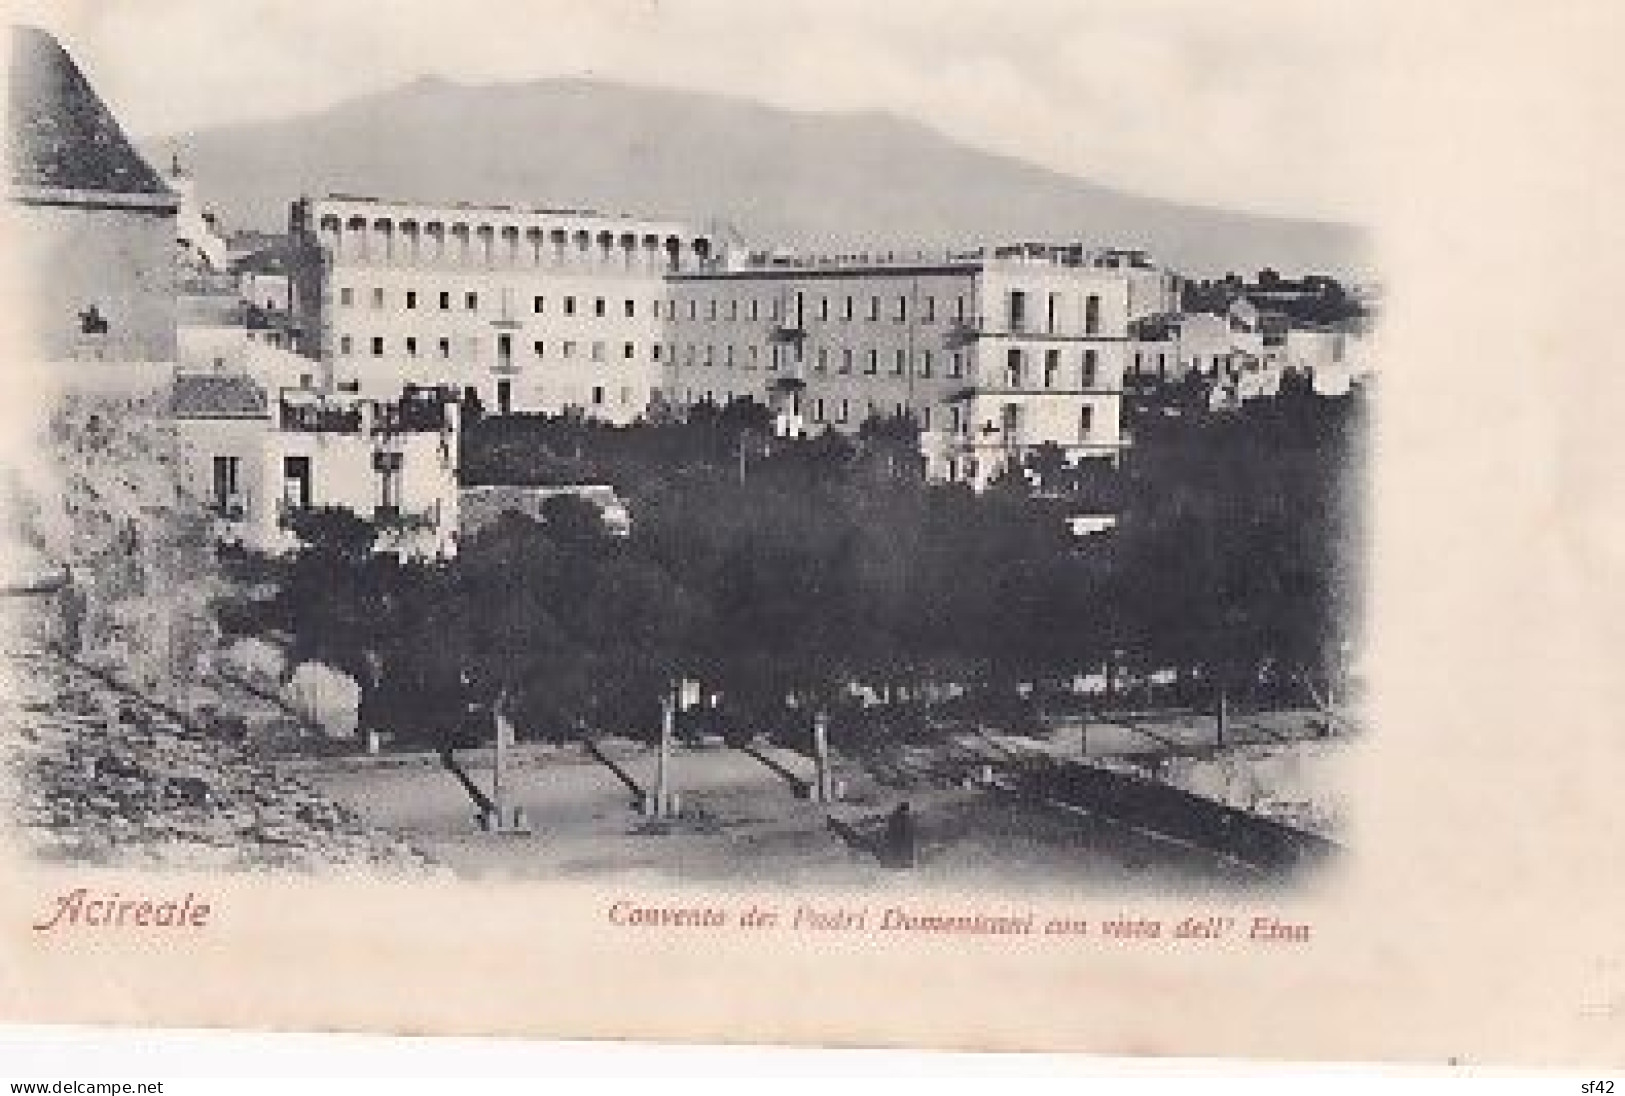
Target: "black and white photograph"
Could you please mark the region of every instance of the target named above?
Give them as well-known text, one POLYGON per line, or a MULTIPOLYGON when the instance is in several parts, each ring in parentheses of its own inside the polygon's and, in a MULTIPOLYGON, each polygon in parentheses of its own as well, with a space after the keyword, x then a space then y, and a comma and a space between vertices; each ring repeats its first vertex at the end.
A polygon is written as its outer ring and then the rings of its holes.
MULTIPOLYGON (((1611 465, 1586 448, 1608 400, 1550 380, 1536 403, 1509 387, 1569 361, 1572 324, 1541 328, 1544 284, 1582 317, 1607 281, 1567 257, 1580 240, 1441 180, 1515 134, 1526 150, 1485 179, 1566 214, 1594 208, 1568 161, 1596 111, 1570 109, 1583 77, 1488 79, 1528 42, 1579 40, 1587 15, 1465 27, 1451 6, 1023 0, 940 3, 474 0, 465 4, 35 0, 7 13, 5 254, 0 829, 20 984, 56 987, 9 1014, 484 1035, 536 1033, 1158 1053, 1463 1053, 1496 1024, 1461 1014, 1461 1046, 1398 1019, 1362 1044, 1363 1011, 1396 996, 1419 1010, 1453 992, 1510 1010, 1534 1006, 1464 954, 1496 935, 1463 912, 1532 910, 1538 880, 1590 876, 1607 855, 1570 863, 1620 757, 1599 734, 1606 644, 1566 630, 1598 606, 1616 550, 1592 487, 1611 465), (198 998, 95 997, 83 974, 134 987, 185 967, 198 998), (1494 484, 1493 503, 1457 519, 1473 488, 1494 484), (1008 1025, 985 1010, 1004 997, 1027 1005, 1008 1025), (324 969, 321 990, 278 980, 324 969), (794 1008, 764 987, 804 986, 794 1008)), ((1585 1022, 1528 1029, 1589 1040, 1618 1009, 1618 965, 1579 949, 1550 976, 1588 988, 1585 1022)))
MULTIPOLYGON (((717 70, 785 32, 773 16, 702 5, 632 19, 623 58, 481 50, 472 27, 424 71, 326 43, 282 57, 277 40, 238 44, 224 99, 172 68, 167 89, 138 77, 146 57, 114 48, 129 7, 83 44, 38 25, 10 29, 9 166, 42 362, 61 363, 38 483, 13 485, 29 572, 11 580, 29 626, 17 640, 20 825, 43 857, 127 864, 318 870, 333 864, 535 879, 613 874, 865 884, 899 873, 922 884, 1111 890, 1292 885, 1339 855, 1347 801, 1337 767, 1361 735, 1362 464, 1382 290, 1358 228, 1322 216, 1337 196, 1329 162, 1251 194, 1255 178, 1290 171, 1308 149, 1250 134, 1266 163, 1158 176, 1164 154, 1106 131, 1093 149, 1039 125, 1045 110, 1089 110, 1093 79, 1023 53, 1057 8, 983 41, 960 63, 1022 78, 1000 105, 943 72, 936 41, 876 42, 915 83, 881 110, 842 100, 875 92, 795 73, 817 50, 798 42, 777 89, 717 70), (757 23, 713 59, 681 47, 651 70, 636 32, 693 35, 721 15, 757 23), (278 86, 300 64, 308 87, 278 86)), ((1155 80, 1195 80, 1191 43, 1131 20, 1114 29, 1155 80)), ((1320 72, 1298 59, 1249 75, 1260 98, 1320 72)), ((1335 126, 1336 95, 1253 123, 1335 126)), ((952 48, 974 21, 975 6, 925 33, 952 48)), ((238 15, 197 9, 197 27, 237 28, 238 15)), ((302 18, 348 35, 355 11, 302 18)))

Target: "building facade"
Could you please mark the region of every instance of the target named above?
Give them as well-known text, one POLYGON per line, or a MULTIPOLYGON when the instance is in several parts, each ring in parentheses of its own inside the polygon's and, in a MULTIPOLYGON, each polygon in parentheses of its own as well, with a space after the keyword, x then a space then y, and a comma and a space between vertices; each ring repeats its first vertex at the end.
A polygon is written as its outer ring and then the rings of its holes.
POLYGON ((137 152, 110 111, 54 37, 36 28, 12 27, 7 108, 8 215, 5 230, 7 260, 16 264, 18 295, 11 303, 25 310, 25 336, 39 360, 117 363, 122 366, 174 362, 176 321, 173 254, 179 198, 137 152))
POLYGON ((170 411, 185 442, 186 482, 213 513, 219 541, 270 554, 286 553, 299 545, 288 523, 296 512, 339 507, 374 522, 380 532, 376 549, 414 558, 438 558, 454 555, 458 525, 457 448, 459 409, 454 395, 442 390, 399 391, 393 401, 288 388, 271 396, 250 377, 240 373, 178 374, 174 381, 170 411))
POLYGON ((629 422, 646 413, 660 383, 658 310, 668 273, 696 269, 714 260, 709 238, 675 223, 580 212, 493 206, 424 206, 357 198, 331 197, 296 201, 290 214, 292 296, 299 351, 322 362, 332 387, 364 394, 397 392, 403 382, 475 389, 486 407, 499 413, 577 409, 608 421, 629 422))
POLYGON ((668 274, 663 336, 664 398, 676 409, 747 398, 769 405, 781 434, 857 431, 867 419, 909 417, 920 429, 928 476, 982 485, 1044 443, 1057 444, 1071 461, 1091 456, 1116 459, 1122 449, 1121 395, 1131 325, 1137 310, 1165 306, 1166 297, 1145 290, 1162 273, 1146 267, 1122 268, 1077 245, 1022 245, 947 254, 929 262, 918 257, 854 256, 814 259, 756 256, 720 269, 668 274))

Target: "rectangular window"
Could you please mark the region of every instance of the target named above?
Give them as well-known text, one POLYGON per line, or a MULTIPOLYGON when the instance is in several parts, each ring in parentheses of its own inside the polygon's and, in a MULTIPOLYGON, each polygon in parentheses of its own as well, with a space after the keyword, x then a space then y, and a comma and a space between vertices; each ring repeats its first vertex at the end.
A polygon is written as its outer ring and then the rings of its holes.
POLYGON ((626 342, 623 346, 623 358, 627 360, 632 360, 635 355, 635 345, 631 342, 626 342))
POLYGON ((339 344, 339 351, 342 356, 348 356, 352 354, 353 350, 353 341, 351 336, 346 335, 340 337, 339 344))
POLYGON ((372 355, 376 357, 382 356, 384 352, 384 339, 381 337, 373 337, 371 343, 372 355))
POLYGON ((377 509, 387 514, 398 514, 401 504, 402 454, 397 452, 378 452, 374 458, 374 467, 378 474, 379 491, 377 509))
POLYGON ((878 351, 872 349, 868 351, 865 370, 866 373, 872 375, 877 374, 878 370, 878 351))
POLYGON ((872 321, 877 321, 880 317, 880 297, 871 295, 869 307, 868 318, 872 321))
POLYGON ((1079 432, 1079 441, 1087 441, 1091 439, 1093 423, 1094 408, 1088 404, 1080 409, 1079 432))
POLYGON ((827 295, 820 296, 819 313, 819 320, 829 320, 829 303, 827 295))
POLYGON ((635 318, 636 310, 635 301, 627 298, 624 302, 624 314, 626 318, 635 318))
POLYGON ((597 297, 594 303, 594 315, 598 317, 604 317, 606 314, 606 300, 602 297, 597 297))
POLYGON ((1053 334, 1057 329, 1059 302, 1059 294, 1052 292, 1047 295, 1046 316, 1046 331, 1053 334))
POLYGON ((573 359, 575 355, 576 343, 572 340, 565 340, 562 345, 562 356, 566 359, 573 359))
POLYGON ((416 337, 406 337, 404 341, 405 351, 408 357, 417 357, 417 341, 416 337))
POLYGON ((381 288, 374 288, 372 291, 372 307, 375 309, 380 309, 384 306, 385 298, 385 291, 381 288))
POLYGON ((927 323, 935 322, 935 302, 933 296, 925 296, 923 304, 924 310, 923 321, 927 323))
POLYGON ((449 338, 439 338, 438 345, 439 356, 444 360, 449 360, 451 353, 451 344, 449 338))
POLYGON ((473 291, 469 291, 465 293, 465 309, 471 311, 477 311, 479 302, 478 293, 473 291))
POLYGON ((697 320, 697 301, 691 299, 688 303, 688 318, 691 320, 697 320))
POLYGON ((715 298, 708 299, 707 315, 709 320, 714 321, 717 319, 717 302, 715 298))
POLYGON ((1044 368, 1044 388, 1054 388, 1059 376, 1061 355, 1059 349, 1049 349, 1045 351, 1044 368))
POLYGON ((1008 295, 1007 302, 1007 310, 1008 330, 1015 332, 1025 331, 1027 323, 1026 308, 1026 293, 1021 290, 1011 290, 1008 295))
POLYGON ((568 316, 575 316, 576 306, 576 298, 572 295, 567 295, 564 299, 563 306, 564 314, 568 316))
POLYGON ((309 456, 285 456, 283 466, 283 500, 286 506, 301 510, 311 509, 312 503, 311 463, 309 456))
POLYGON ((853 352, 850 348, 842 350, 842 359, 839 372, 843 374, 851 374, 853 366, 853 352))
POLYGON ((240 458, 235 456, 214 456, 213 467, 214 504, 217 509, 223 512, 236 503, 239 490, 240 458))
POLYGON ((605 344, 601 341, 594 341, 591 346, 591 360, 595 362, 601 362, 605 360, 605 344))
POLYGON ((926 350, 921 352, 921 361, 919 373, 920 377, 924 378, 928 378, 932 376, 933 362, 933 351, 926 350))
POLYGON ((658 362, 663 359, 662 345, 658 343, 652 345, 652 355, 654 360, 658 362))
POLYGON ((748 348, 748 354, 747 369, 755 369, 759 359, 759 348, 753 345, 748 348))
POLYGON ((906 374, 906 352, 900 349, 895 352, 894 359, 894 375, 901 376, 906 374))
POLYGON ((729 344, 725 350, 725 365, 729 368, 735 367, 735 350, 733 345, 729 344))
POLYGON ((921 412, 920 420, 921 430, 929 432, 931 429, 931 407, 924 407, 921 412))
POLYGON ((1085 307, 1085 333, 1089 335, 1099 334, 1100 324, 1100 299, 1098 295, 1091 294, 1086 298, 1085 307))
POLYGON ((963 354, 960 352, 954 352, 951 357, 949 373, 950 378, 955 379, 960 379, 963 375, 963 354))
POLYGON ((1007 353, 1007 386, 1011 388, 1021 388, 1023 384, 1023 352, 1017 348, 1010 348, 1007 353))
POLYGON ((451 307, 451 292, 443 291, 439 293, 439 308, 443 311, 448 311, 451 307))
POLYGON ((837 422, 841 423, 845 423, 849 421, 850 409, 849 400, 844 398, 840 402, 839 413, 838 411, 837 422))
POLYGON ((821 374, 827 371, 828 361, 828 348, 820 347, 817 352, 815 370, 821 374))
POLYGON ((341 287, 339 291, 339 298, 341 306, 353 306, 354 300, 354 292, 352 287, 341 287))
POLYGON ((854 298, 849 295, 845 297, 843 319, 850 322, 854 317, 854 298))
POLYGON ((545 297, 538 295, 533 297, 533 314, 542 314, 544 310, 545 297))
POLYGON ((906 295, 900 295, 897 299, 896 321, 903 322, 907 320, 907 299, 906 295))
POLYGON ((545 343, 541 340, 537 340, 533 342, 533 350, 534 356, 538 359, 542 359, 544 356, 545 343))
POLYGON ((814 408, 814 421, 822 424, 825 420, 825 409, 824 400, 820 398, 815 401, 814 408))
POLYGON ((405 294, 405 307, 410 310, 415 310, 417 306, 417 291, 407 291, 405 294))
POLYGON ((1087 389, 1095 386, 1097 382, 1098 366, 1098 355, 1095 349, 1086 349, 1083 353, 1083 358, 1080 387, 1087 389))
POLYGON ((748 319, 751 321, 757 321, 759 318, 759 306, 758 301, 753 298, 748 303, 748 319))
POLYGON ((738 320, 738 302, 736 298, 729 301, 728 317, 730 321, 738 320))
POLYGON ((602 406, 604 403, 604 387, 595 385, 592 389, 592 403, 596 406, 602 406))

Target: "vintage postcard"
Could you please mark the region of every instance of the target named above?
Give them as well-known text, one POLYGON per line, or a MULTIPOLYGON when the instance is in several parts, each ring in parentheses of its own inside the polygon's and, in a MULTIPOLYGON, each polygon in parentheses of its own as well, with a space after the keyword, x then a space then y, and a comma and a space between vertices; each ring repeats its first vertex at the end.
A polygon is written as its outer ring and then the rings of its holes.
POLYGON ((1622 762, 1619 374, 1605 330, 1620 239, 1600 222, 1620 160, 1607 140, 1620 15, 1608 5, 1201 3, 472 0, 465 3, 24 3, 7 29, 3 431, 5 686, 0 696, 0 1021, 1569 1066, 1625 1064, 1625 849, 1617 840, 1622 762))

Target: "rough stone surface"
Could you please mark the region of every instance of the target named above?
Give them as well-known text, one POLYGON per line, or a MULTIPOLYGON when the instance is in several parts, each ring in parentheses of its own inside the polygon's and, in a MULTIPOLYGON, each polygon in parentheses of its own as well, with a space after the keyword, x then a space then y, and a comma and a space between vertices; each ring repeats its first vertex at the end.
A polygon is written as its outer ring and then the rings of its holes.
POLYGON ((396 836, 368 827, 352 812, 322 795, 242 738, 243 715, 229 711, 222 695, 183 722, 129 697, 85 669, 40 650, 24 650, 8 658, 11 681, 1 708, 10 739, 6 760, 17 790, 15 817, 27 843, 44 859, 130 866, 144 865, 194 869, 273 869, 315 871, 339 867, 418 872, 434 870, 429 858, 396 836))

